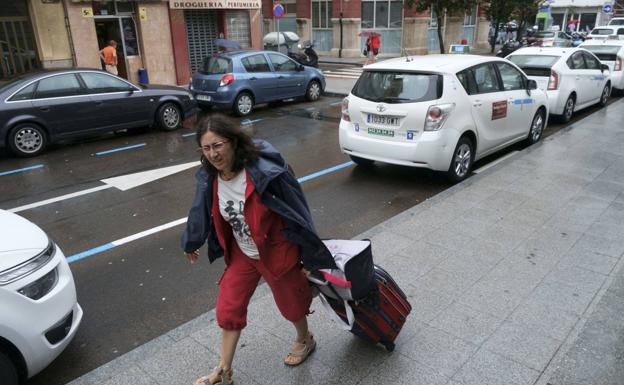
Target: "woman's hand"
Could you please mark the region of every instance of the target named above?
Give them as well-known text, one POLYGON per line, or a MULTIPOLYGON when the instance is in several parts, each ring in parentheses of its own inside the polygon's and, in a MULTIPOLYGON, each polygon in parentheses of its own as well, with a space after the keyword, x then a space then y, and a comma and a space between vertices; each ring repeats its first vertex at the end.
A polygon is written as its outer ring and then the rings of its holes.
POLYGON ((197 250, 194 251, 189 253, 184 253, 186 258, 188 259, 191 264, 194 264, 198 259, 199 255, 199 251, 197 250))

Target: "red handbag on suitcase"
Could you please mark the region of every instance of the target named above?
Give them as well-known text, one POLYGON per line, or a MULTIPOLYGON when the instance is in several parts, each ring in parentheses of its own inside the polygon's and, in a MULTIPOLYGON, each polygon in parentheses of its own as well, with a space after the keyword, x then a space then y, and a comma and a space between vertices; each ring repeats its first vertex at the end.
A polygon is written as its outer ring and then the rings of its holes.
POLYGON ((333 297, 320 293, 319 298, 331 315, 343 328, 364 339, 376 344, 380 343, 389 351, 393 351, 395 347, 394 343, 406 320, 412 308, 408 301, 406 296, 393 279, 381 266, 374 265, 374 278, 377 286, 365 298, 355 301, 345 300, 339 297, 337 291, 333 297))

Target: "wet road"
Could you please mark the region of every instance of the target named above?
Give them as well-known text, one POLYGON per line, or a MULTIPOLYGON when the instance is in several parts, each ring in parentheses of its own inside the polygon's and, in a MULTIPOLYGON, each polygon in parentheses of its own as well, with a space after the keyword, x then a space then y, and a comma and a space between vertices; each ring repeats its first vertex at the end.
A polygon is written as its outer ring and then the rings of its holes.
MULTIPOLYGON (((30 381, 29 385, 50 385, 63 384, 168 331, 214 307, 216 291, 215 283, 222 272, 222 261, 209 265, 203 248, 200 263, 191 266, 183 257, 178 243, 184 225, 177 225, 71 263, 80 303, 84 310, 83 322, 74 340, 53 364, 30 381)), ((0 159, 0 171, 36 166, 40 168, 0 177, 0 208, 7 209, 103 185, 101 179, 195 161, 198 157, 191 121, 187 121, 184 129, 170 133, 146 130, 118 135, 111 134, 91 140, 53 146, 43 155, 33 159, 18 159, 2 155, 0 159), (132 149, 96 155, 100 152, 135 145, 143 145, 132 149)), ((20 212, 25 217, 42 227, 59 245, 68 257, 185 217, 195 190, 195 167, 126 191, 110 188, 20 212)), ((302 183, 321 237, 350 238, 449 187, 443 176, 429 171, 388 165, 377 165, 370 169, 349 166, 302 183)), ((315 103, 286 103, 270 108, 260 108, 247 119, 237 119, 257 137, 268 140, 282 152, 299 178, 350 161, 339 151, 337 130, 340 99, 326 97, 315 103)), ((546 136, 558 131, 563 125, 550 124, 546 136)), ((479 167, 499 157, 502 153, 479 163, 479 167)), ((590 109, 574 118, 579 119, 595 110, 590 109)))

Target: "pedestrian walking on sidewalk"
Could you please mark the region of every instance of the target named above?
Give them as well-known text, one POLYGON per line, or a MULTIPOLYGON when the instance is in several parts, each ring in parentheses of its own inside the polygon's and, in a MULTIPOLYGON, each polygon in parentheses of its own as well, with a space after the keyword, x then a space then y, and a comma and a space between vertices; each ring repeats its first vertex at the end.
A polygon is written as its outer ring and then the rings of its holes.
POLYGON ((368 36, 365 44, 366 48, 365 50, 367 58, 364 65, 366 65, 377 62, 377 56, 379 52, 381 42, 379 34, 372 34, 368 36))
POLYGON ((195 385, 219 384, 223 385, 232 384, 232 365, 237 344, 242 330, 247 325, 247 307, 261 277, 267 282, 273 294, 277 306, 283 317, 292 322, 296 330, 296 340, 284 361, 285 365, 295 366, 301 364, 315 349, 317 343, 308 328, 307 317, 312 299, 312 292, 303 268, 310 270, 335 266, 331 255, 316 233, 308 206, 300 186, 280 153, 269 142, 254 140, 242 131, 239 125, 223 115, 213 115, 198 122, 196 137, 202 165, 196 175, 197 183, 196 195, 188 216, 187 226, 182 238, 182 247, 188 260, 194 264, 199 256, 198 249, 207 241, 209 262, 223 256, 227 267, 218 283, 216 317, 222 333, 219 363, 211 373, 196 380, 195 385))
POLYGON ((116 50, 117 44, 115 40, 110 40, 107 46, 100 50, 100 59, 104 62, 106 71, 114 75, 118 75, 117 64, 118 66, 117 54, 116 50))

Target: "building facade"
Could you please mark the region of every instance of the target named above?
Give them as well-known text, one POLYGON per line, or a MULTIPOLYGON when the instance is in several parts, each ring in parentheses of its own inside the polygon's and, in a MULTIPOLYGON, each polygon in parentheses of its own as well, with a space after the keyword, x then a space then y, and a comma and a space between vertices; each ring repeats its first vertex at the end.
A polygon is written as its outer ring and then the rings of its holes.
POLYGON ((576 31, 590 32, 595 26, 606 25, 612 16, 612 13, 604 13, 605 4, 610 4, 612 11, 617 8, 615 2, 611 1, 597 0, 555 0, 550 2, 551 13, 553 18, 553 26, 557 26, 563 31, 568 31, 572 28, 576 31))

